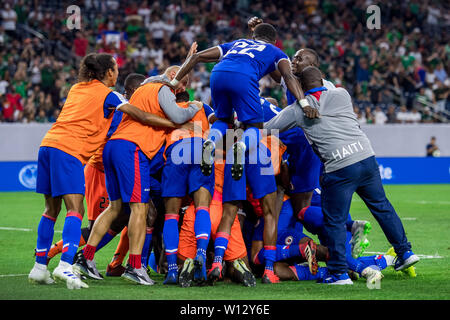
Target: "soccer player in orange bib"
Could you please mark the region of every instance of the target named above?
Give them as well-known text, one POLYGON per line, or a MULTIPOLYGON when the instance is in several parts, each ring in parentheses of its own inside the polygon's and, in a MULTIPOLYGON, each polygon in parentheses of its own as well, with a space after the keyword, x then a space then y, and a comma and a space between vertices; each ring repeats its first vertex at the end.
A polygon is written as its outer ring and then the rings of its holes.
POLYGON ((109 54, 94 54, 86 55, 80 64, 79 77, 79 82, 70 89, 67 99, 57 120, 44 137, 39 150, 36 192, 44 194, 46 207, 39 223, 36 250, 36 261, 28 277, 31 282, 49 284, 54 282, 47 268, 47 253, 52 243, 54 232, 54 224, 60 212, 63 199, 67 212, 63 230, 63 253, 59 264, 53 273, 53 277, 65 281, 69 289, 78 289, 89 287, 73 273, 72 263, 79 244, 81 232, 81 224, 84 213, 84 207, 83 202, 85 190, 85 183, 83 167, 89 159, 95 152, 107 139, 106 135, 112 121, 114 110, 119 109, 130 116, 152 126, 158 123, 157 119, 169 122, 154 115, 146 113, 130 104, 123 96, 109 88, 115 85, 118 74, 118 68, 115 59, 109 54))
MULTIPOLYGON (((194 282, 206 282, 206 251, 209 241, 211 226, 209 215, 209 207, 214 189, 214 175, 206 176, 202 174, 200 166, 201 158, 201 146, 203 142, 203 137, 209 130, 208 116, 214 112, 208 105, 203 104, 202 109, 190 120, 199 125, 201 130, 185 134, 176 129, 166 136, 166 147, 165 154, 166 162, 163 168, 161 183, 162 195, 164 199, 166 212, 163 233, 163 238, 165 246, 165 252, 168 264, 168 272, 164 284, 178 284, 178 274, 177 255, 179 238, 178 233, 178 226, 179 212, 184 197, 188 194, 192 197, 195 207, 195 236, 197 240, 197 253, 195 259, 195 267, 194 282), (173 180, 175 176, 177 180, 175 184, 173 180)), ((188 104, 189 96, 187 92, 177 93, 177 102, 181 107, 186 108, 188 104)))
MULTIPOLYGON (((84 246, 89 236, 90 231, 96 219, 109 205, 109 200, 105 183, 105 177, 102 156, 104 147, 103 143, 89 160, 84 168, 85 182, 85 194, 89 226, 81 230, 81 236, 79 246, 84 246)), ((129 99, 135 90, 145 79, 144 75, 134 73, 127 76, 124 82, 125 92, 125 98, 129 99)), ((111 136, 117 128, 124 114, 120 111, 116 111, 107 134, 107 138, 111 136)), ((53 257, 62 252, 63 246, 63 241, 61 240, 51 247, 47 256, 47 264, 53 257)), ((115 235, 122 230, 114 230, 112 229, 108 231, 108 237, 103 241, 106 245, 115 235)))
MULTIPOLYGON (((165 142, 166 128, 145 126, 126 115, 117 129, 106 144, 103 154, 103 162, 105 169, 106 185, 110 201, 109 207, 98 217, 83 252, 84 260, 76 263, 84 266, 82 272, 88 271, 88 275, 98 279, 98 271, 93 260, 97 245, 120 213, 123 203, 129 203, 131 211, 128 227, 129 245, 129 258, 127 268, 122 276, 127 280, 144 285, 153 285, 154 281, 148 277, 146 270, 141 266, 141 253, 145 238, 150 186, 150 162, 165 142)), ((176 105, 174 94, 176 90, 184 91, 188 80, 187 76, 173 89, 166 85, 162 81, 145 83, 136 90, 129 101, 142 110, 172 121, 180 125, 189 120, 197 113, 201 106, 199 102, 192 102, 188 108, 181 108, 176 105)), ((166 70, 164 82, 170 81, 169 76, 175 76, 175 67, 170 67, 166 70)), ((182 127, 193 128, 193 124, 187 124, 182 127)))

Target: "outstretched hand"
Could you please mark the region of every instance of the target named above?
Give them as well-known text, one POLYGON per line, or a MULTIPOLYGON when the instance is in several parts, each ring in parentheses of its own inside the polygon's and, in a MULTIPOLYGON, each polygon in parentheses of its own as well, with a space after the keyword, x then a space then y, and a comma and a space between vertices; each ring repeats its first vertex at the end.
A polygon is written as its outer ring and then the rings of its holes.
POLYGON ((194 41, 191 46, 187 55, 187 58, 191 56, 197 52, 197 48, 198 46, 197 42, 194 41))

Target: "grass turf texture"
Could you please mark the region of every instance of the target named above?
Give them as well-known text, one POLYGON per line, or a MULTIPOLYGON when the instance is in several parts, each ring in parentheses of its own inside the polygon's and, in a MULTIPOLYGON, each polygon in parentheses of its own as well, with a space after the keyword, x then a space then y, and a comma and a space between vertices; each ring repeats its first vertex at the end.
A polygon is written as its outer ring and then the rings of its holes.
MULTIPOLYGON (((306 300, 317 299, 350 300, 354 299, 371 300, 431 300, 450 300, 450 258, 449 251, 450 235, 449 231, 450 223, 450 185, 391 185, 385 187, 387 195, 401 217, 408 237, 416 254, 430 256, 439 256, 443 258, 423 258, 416 266, 417 278, 409 278, 389 268, 383 271, 385 276, 381 283, 381 290, 369 290, 366 286, 364 278, 356 281, 353 286, 336 286, 320 285, 312 281, 295 282, 291 281, 273 285, 263 285, 258 278, 256 288, 246 288, 238 284, 221 282, 212 287, 199 287, 183 288, 163 285, 163 276, 152 272, 151 277, 158 282, 152 287, 133 285, 120 278, 106 278, 102 281, 86 280, 90 289, 68 290, 63 282, 52 285, 33 285, 28 282, 27 276, 34 263, 33 253, 36 242, 36 230, 44 205, 42 196, 31 192, 7 193, 0 193, 1 220, 0 227, 0 300, 74 299, 122 299, 205 300, 210 299, 233 300, 306 300), (7 228, 31 229, 31 231, 8 230, 7 228)), ((367 252, 386 252, 390 246, 377 223, 359 197, 355 195, 352 203, 351 212, 353 219, 362 219, 369 220, 373 227, 369 237, 371 244, 367 252)), ((96 255, 97 266, 103 274, 112 256, 119 237, 117 237, 96 255)), ((62 213, 55 226, 54 242, 60 240, 64 219, 64 207, 62 213)), ((56 257, 49 265, 51 273, 59 261, 56 257)), ((86 217, 83 222, 84 227, 87 223, 86 217)))

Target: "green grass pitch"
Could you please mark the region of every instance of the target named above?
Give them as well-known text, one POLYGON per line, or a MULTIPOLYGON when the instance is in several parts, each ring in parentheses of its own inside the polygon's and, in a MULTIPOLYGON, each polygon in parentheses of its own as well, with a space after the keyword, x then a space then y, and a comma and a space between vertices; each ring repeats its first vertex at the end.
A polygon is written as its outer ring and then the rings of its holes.
MULTIPOLYGON (((162 286, 163 276, 155 273, 150 276, 158 282, 155 286, 149 287, 130 284, 119 278, 107 278, 103 281, 87 280, 90 289, 69 290, 61 283, 47 286, 28 284, 27 275, 34 263, 33 250, 36 243, 36 230, 43 208, 43 196, 31 192, 15 193, 0 193, 0 299, 5 300, 69 299, 73 300, 84 299, 106 299, 197 300, 217 299, 226 300, 311 300, 316 299, 351 300, 355 299, 370 300, 450 300, 450 185, 391 185, 385 187, 388 196, 402 220, 409 240, 412 244, 414 252, 422 258, 416 266, 417 278, 409 278, 390 269, 383 270, 384 276, 379 290, 369 290, 363 279, 356 281, 353 286, 335 286, 319 285, 312 281, 297 282, 291 281, 273 285, 262 285, 259 278, 255 288, 246 288, 234 283, 219 283, 213 287, 196 287, 186 288, 162 286)), ((380 228, 362 201, 355 195, 350 212, 353 218, 369 220, 373 227, 369 237, 371 245, 367 250, 369 254, 386 252, 390 247, 380 228)), ((118 241, 118 237, 96 255, 97 267, 104 272, 118 241)), ((64 220, 61 215, 56 224, 54 242, 60 240, 64 220)), ((59 259, 51 260, 49 268, 52 272, 59 259)), ((83 225, 87 223, 85 218, 83 225)))

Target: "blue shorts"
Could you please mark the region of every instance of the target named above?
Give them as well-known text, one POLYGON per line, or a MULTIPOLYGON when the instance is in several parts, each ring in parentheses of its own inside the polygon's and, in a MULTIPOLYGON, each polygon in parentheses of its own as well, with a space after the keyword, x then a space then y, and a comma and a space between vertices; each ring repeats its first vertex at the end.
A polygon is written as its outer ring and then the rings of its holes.
POLYGON ((213 71, 210 80, 212 103, 214 107, 216 117, 220 119, 228 119, 233 116, 233 111, 236 111, 238 120, 244 123, 255 123, 264 122, 264 114, 259 95, 259 83, 251 77, 247 75, 239 73, 222 71, 213 71))
POLYGON ((109 140, 106 144, 103 153, 103 162, 105 171, 106 187, 110 201, 114 201, 120 199, 125 203, 131 202, 142 203, 146 203, 149 201, 150 183, 150 161, 140 149, 137 145, 132 142, 118 139, 119 140, 109 140))
POLYGON ((56 197, 68 194, 85 194, 85 186, 84 167, 80 160, 56 148, 42 146, 39 149, 36 188, 36 192, 56 197))
POLYGON ((214 172, 208 176, 203 175, 200 168, 201 158, 201 154, 203 138, 187 138, 176 142, 169 147, 165 152, 167 160, 163 170, 161 182, 162 193, 162 197, 183 197, 187 194, 190 195, 202 187, 208 190, 212 196, 214 192, 214 172))
POLYGON ((273 167, 271 161, 271 151, 263 144, 259 142, 257 149, 260 151, 249 155, 246 155, 243 175, 238 181, 234 180, 231 175, 232 159, 232 148, 228 149, 224 171, 223 202, 243 200, 247 200, 247 194, 246 190, 247 182, 251 190, 254 198, 259 199, 277 190, 273 167))
POLYGON ((315 153, 303 133, 296 140, 296 144, 287 144, 287 152, 289 156, 289 164, 288 162, 290 176, 293 187, 290 193, 300 193, 309 192, 315 189, 319 185, 319 181, 321 161, 315 153))

